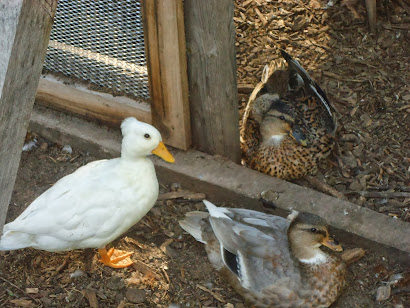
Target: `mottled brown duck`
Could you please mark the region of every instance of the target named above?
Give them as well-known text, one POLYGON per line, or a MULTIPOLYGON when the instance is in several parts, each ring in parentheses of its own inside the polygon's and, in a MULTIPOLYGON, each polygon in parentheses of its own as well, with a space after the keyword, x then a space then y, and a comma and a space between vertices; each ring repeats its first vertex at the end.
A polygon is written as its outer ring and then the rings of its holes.
POLYGON ((282 60, 274 62, 266 70, 264 79, 255 89, 249 101, 242 120, 241 133, 241 144, 243 152, 243 161, 245 165, 267 174, 287 180, 296 179, 316 173, 318 163, 329 155, 333 147, 336 128, 336 120, 332 113, 328 99, 325 93, 296 60, 282 50, 282 55, 286 62, 282 60))

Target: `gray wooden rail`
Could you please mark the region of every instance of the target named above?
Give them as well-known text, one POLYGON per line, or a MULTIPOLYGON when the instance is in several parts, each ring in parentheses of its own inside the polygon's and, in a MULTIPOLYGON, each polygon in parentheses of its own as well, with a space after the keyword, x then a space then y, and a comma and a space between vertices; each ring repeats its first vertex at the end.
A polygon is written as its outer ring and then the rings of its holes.
POLYGON ((0 230, 2 230, 15 181, 23 145, 42 68, 57 3, 57 0, 9 0, 0 2, 0 129, 0 230))

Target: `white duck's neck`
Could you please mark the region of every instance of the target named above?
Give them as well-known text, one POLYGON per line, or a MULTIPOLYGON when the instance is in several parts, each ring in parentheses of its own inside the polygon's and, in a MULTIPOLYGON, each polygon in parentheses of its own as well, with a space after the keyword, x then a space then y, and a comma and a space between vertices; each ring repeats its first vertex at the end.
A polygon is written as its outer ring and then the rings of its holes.
POLYGON ((151 160, 146 156, 138 157, 130 157, 126 155, 122 155, 120 159, 119 160, 120 165, 123 170, 131 172, 138 170, 138 171, 147 172, 145 171, 148 167, 148 169, 152 169, 153 168, 153 164, 151 160))
POLYGON ((129 154, 131 153, 123 153, 122 151, 121 156, 121 161, 129 163, 136 162, 144 162, 151 159, 148 158, 148 156, 134 156, 129 154))

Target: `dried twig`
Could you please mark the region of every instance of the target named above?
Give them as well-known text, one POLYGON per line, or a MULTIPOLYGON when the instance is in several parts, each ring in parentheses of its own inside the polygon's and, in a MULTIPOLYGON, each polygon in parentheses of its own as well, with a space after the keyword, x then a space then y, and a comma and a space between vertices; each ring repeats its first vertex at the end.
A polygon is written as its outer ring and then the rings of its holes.
POLYGON ((410 193, 408 192, 395 192, 375 191, 348 191, 350 192, 346 192, 346 194, 357 194, 366 198, 388 198, 386 199, 393 198, 410 198, 410 193))
POLYGON ((339 199, 344 200, 348 200, 344 194, 338 191, 326 183, 323 182, 316 178, 311 176, 307 176, 306 178, 309 183, 317 189, 325 193, 327 193, 339 199))
POLYGON ((0 279, 6 283, 7 283, 21 292, 25 295, 29 297, 33 300, 37 302, 38 303, 42 302, 38 299, 32 296, 22 289, 13 283, 3 277, 0 276, 0 279))
POLYGON ((222 303, 225 303, 226 302, 224 298, 219 294, 212 291, 201 285, 197 284, 197 288, 198 288, 210 294, 217 300, 222 303))
POLYGON ((51 276, 54 276, 58 274, 66 268, 68 264, 68 262, 70 258, 70 253, 65 259, 61 265, 57 267, 55 273, 51 276))
POLYGON ((362 83, 367 81, 365 80, 352 79, 344 77, 332 72, 324 71, 323 74, 328 77, 334 78, 334 79, 350 82, 362 83))
POLYGON ((238 93, 244 94, 248 94, 252 93, 252 92, 254 88, 254 86, 250 84, 238 84, 238 93))
POLYGON ((185 190, 178 190, 180 191, 170 192, 159 195, 158 200, 160 201, 165 200, 176 199, 180 198, 195 201, 200 201, 206 198, 205 194, 203 193, 198 193, 192 192, 185 190))

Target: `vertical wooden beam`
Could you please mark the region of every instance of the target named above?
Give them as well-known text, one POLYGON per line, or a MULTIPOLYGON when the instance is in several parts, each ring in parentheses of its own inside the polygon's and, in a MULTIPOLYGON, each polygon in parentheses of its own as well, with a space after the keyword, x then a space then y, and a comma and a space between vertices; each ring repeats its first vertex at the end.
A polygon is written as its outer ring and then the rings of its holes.
POLYGON ((141 0, 147 60, 151 100, 152 123, 159 129, 167 144, 183 149, 187 149, 190 145, 191 141, 191 134, 189 110, 187 73, 186 64, 184 23, 183 10, 183 0, 141 0))
POLYGON ((57 2, 56 0, 9 0, 0 2, 0 129, 0 235, 2 230, 15 181, 25 136, 27 129, 49 39, 57 2))
POLYGON ((375 34, 376 32, 377 15, 376 6, 376 0, 365 0, 365 2, 368 18, 369 26, 372 33, 375 34))
POLYGON ((191 121, 193 145, 199 150, 212 154, 219 154, 239 163, 240 157, 239 130, 238 125, 239 121, 236 70, 235 41, 235 30, 233 21, 234 1, 230 0, 208 0, 204 1, 192 0, 185 0, 184 4, 187 47, 187 56, 191 121))

